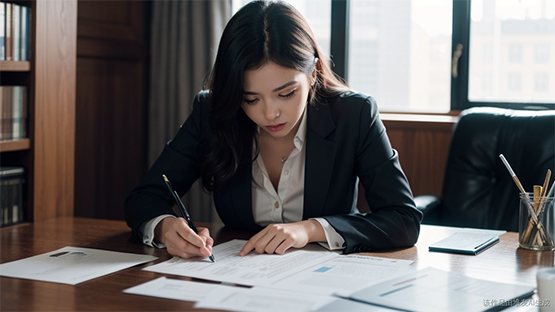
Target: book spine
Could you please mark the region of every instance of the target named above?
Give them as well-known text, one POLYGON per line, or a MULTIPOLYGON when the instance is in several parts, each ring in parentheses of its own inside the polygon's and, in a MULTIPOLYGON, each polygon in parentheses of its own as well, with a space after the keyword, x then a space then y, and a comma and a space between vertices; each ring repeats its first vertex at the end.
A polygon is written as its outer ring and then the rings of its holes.
POLYGON ((3 207, 4 211, 3 220, 3 225, 5 226, 9 225, 9 200, 8 181, 2 181, 3 192, 5 196, 5 206, 3 207))
POLYGON ((5 120, 5 110, 6 109, 5 92, 4 93, 5 87, 1 86, 0 87, 0 141, 1 141, 5 140, 4 127, 6 121, 5 120))
POLYGON ((20 55, 21 53, 21 60, 25 60, 23 61, 29 60, 29 15, 30 11, 28 6, 22 6, 21 9, 21 41, 20 45, 21 49, 20 55))
POLYGON ((18 4, 13 4, 12 13, 12 27, 13 31, 12 42, 12 49, 13 49, 12 53, 14 61, 21 61, 21 51, 20 47, 21 39, 21 6, 17 5, 18 4))
POLYGON ((25 178, 24 175, 21 175, 17 188, 17 194, 16 198, 18 205, 18 221, 19 223, 24 222, 26 221, 24 208, 23 195, 25 182, 25 178))
POLYGON ((21 102, 22 107, 21 120, 21 138, 27 138, 28 136, 28 130, 27 132, 28 126, 28 90, 26 86, 21 86, 21 93, 22 97, 21 102))
POLYGON ((12 133, 12 139, 15 140, 21 139, 21 131, 20 133, 21 121, 22 102, 21 91, 22 91, 20 86, 14 86, 13 89, 13 100, 12 133))
POLYGON ((4 217, 6 213, 7 209, 7 193, 6 188, 4 184, 5 181, 0 179, 0 227, 3 227, 6 223, 4 217))
POLYGON ((0 61, 6 59, 5 56, 5 38, 6 34, 5 29, 6 17, 5 10, 6 4, 2 2, 1 4, 0 2, 0 61))
POLYGON ((5 3, 5 60, 11 61, 13 58, 12 37, 13 35, 13 4, 9 3, 5 3))
POLYGON ((6 104, 7 108, 6 113, 6 123, 5 127, 6 131, 6 140, 12 140, 13 136, 13 104, 13 88, 14 87, 10 86, 5 89, 7 97, 6 100, 6 104))

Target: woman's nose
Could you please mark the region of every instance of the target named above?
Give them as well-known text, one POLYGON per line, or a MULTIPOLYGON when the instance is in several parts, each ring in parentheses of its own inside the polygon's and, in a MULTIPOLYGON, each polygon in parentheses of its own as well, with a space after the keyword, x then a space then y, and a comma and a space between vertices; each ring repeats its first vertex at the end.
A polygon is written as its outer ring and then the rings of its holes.
POLYGON ((265 108, 265 115, 268 120, 273 120, 280 116, 280 111, 278 105, 275 103, 271 102, 267 104, 265 108))

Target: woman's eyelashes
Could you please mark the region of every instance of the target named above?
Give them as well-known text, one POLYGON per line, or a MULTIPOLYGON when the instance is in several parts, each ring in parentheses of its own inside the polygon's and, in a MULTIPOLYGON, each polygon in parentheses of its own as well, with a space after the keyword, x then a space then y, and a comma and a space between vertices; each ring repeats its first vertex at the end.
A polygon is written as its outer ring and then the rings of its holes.
MULTIPOLYGON (((295 95, 297 88, 293 89, 287 93, 285 94, 278 94, 278 97, 286 99, 289 98, 293 97, 295 95)), ((251 99, 243 98, 243 100, 244 104, 249 105, 255 104, 258 100, 258 98, 251 99)))
POLYGON ((293 89, 289 92, 286 94, 279 94, 278 96, 282 98, 288 98, 292 97, 295 93, 297 89, 295 89, 297 88, 293 89))
POLYGON ((245 104, 250 105, 254 104, 258 99, 254 98, 256 99, 248 99, 244 98, 243 100, 245 104))

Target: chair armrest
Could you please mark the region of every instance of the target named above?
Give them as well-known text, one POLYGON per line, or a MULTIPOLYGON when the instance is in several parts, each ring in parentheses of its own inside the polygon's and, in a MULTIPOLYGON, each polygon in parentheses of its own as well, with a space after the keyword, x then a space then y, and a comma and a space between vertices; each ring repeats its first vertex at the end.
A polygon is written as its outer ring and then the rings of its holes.
POLYGON ((440 212, 441 200, 437 196, 429 195, 421 195, 414 198, 417 209, 423 213, 423 223, 428 224, 439 224, 439 216, 440 212))

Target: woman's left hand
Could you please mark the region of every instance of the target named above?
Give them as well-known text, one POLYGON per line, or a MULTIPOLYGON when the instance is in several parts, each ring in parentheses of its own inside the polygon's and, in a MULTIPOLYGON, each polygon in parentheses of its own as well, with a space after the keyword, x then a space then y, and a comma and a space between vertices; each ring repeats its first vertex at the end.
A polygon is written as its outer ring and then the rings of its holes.
POLYGON ((244 256, 254 250, 259 253, 278 254, 284 254, 290 247, 301 248, 312 242, 325 241, 325 234, 323 229, 319 222, 315 220, 306 220, 301 222, 289 223, 271 224, 249 239, 240 252, 238 256, 244 256))

